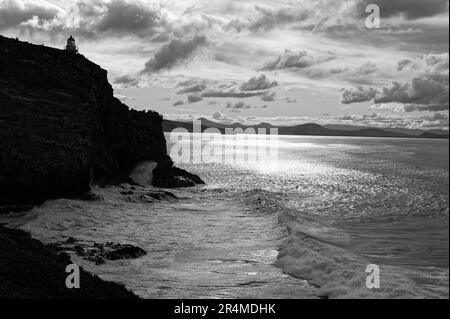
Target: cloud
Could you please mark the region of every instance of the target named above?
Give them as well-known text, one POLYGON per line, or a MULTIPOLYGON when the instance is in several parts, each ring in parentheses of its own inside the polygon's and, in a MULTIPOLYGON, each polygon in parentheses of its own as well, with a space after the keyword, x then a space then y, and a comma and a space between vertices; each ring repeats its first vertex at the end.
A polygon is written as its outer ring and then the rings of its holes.
POLYGON ((246 31, 257 33, 269 32, 277 29, 298 31, 321 32, 329 33, 336 32, 344 32, 348 30, 356 30, 360 24, 360 17, 356 14, 356 9, 354 4, 358 0, 352 1, 339 2, 335 1, 288 1, 285 4, 281 3, 276 7, 272 5, 272 7, 255 6, 253 12, 249 9, 249 15, 246 19, 238 18, 232 20, 223 27, 226 30, 234 29, 239 32, 246 31))
POLYGON ((293 103, 297 103, 297 99, 295 98, 289 97, 285 97, 283 100, 284 102, 289 104, 293 103))
POLYGON ((263 66, 262 70, 279 70, 293 68, 305 68, 314 65, 332 60, 336 58, 334 53, 330 52, 323 54, 317 54, 304 50, 299 51, 295 52, 289 50, 285 50, 284 54, 273 60, 268 62, 263 66))
POLYGON ((115 0, 110 2, 104 1, 95 1, 90 5, 87 3, 83 3, 85 11, 89 10, 89 12, 93 12, 93 6, 100 6, 103 13, 95 16, 98 17, 92 27, 99 33, 110 33, 114 35, 119 35, 123 34, 127 35, 132 34, 139 34, 147 36, 155 32, 155 29, 162 24, 160 10, 150 8, 148 4, 138 1, 115 0))
POLYGON ((160 7, 141 0, 94 0, 90 1, 82 0, 65 3, 59 6, 50 4, 51 0, 2 0, 0 4, 0 30, 9 27, 17 28, 20 33, 38 33, 47 37, 57 37, 63 34, 71 33, 77 37, 89 39, 128 37, 129 36, 147 38, 162 31, 166 33, 169 28, 168 23, 160 7), (80 22, 79 28, 73 25, 75 16, 80 22))
POLYGON ((402 71, 406 69, 416 68, 417 67, 413 60, 409 59, 405 59, 398 62, 397 70, 401 72, 402 71))
POLYGON ((137 100, 133 97, 132 97, 120 94, 115 94, 115 97, 123 102, 128 101, 130 101, 137 100))
POLYGON ((152 73, 165 69, 169 69, 173 67, 179 63, 186 60, 192 56, 195 51, 204 46, 208 45, 208 41, 206 36, 196 36, 188 40, 175 39, 166 44, 164 44, 146 64, 143 72, 152 73))
POLYGON ((357 87, 346 89, 343 90, 341 96, 341 103, 344 104, 349 104, 353 103, 364 102, 373 100, 376 94, 377 94, 377 90, 373 88, 367 87, 357 86, 357 87))
POLYGON ((445 75, 448 76, 449 72, 449 53, 442 53, 440 54, 427 54, 423 55, 416 59, 405 59, 398 62, 398 71, 402 72, 405 71, 410 71, 415 72, 422 75, 435 76, 445 75))
POLYGON ((261 96, 261 100, 266 102, 270 102, 275 100, 276 93, 274 92, 269 92, 265 93, 265 94, 261 96))
POLYGON ((189 104, 196 103, 200 101, 202 101, 202 97, 196 94, 192 94, 188 95, 188 96, 187 100, 189 104))
POLYGON ((401 16, 407 19, 415 19, 435 16, 443 13, 448 12, 448 0, 373 0, 362 0, 357 4, 356 8, 361 14, 365 13, 365 8, 370 4, 377 4, 380 8, 381 17, 386 18, 396 16, 401 16))
POLYGON ((390 108, 397 111, 404 110, 405 112, 422 111, 435 111, 448 110, 449 106, 449 90, 448 83, 438 81, 431 78, 414 78, 411 83, 404 83, 394 82, 391 86, 383 87, 380 89, 357 87, 343 90, 341 97, 341 104, 348 104, 373 100, 374 104, 373 108, 390 108))
POLYGON ((423 55, 417 59, 404 59, 399 61, 396 69, 400 72, 407 72, 413 76, 410 82, 405 82, 401 83, 396 81, 389 86, 385 86, 380 88, 365 88, 360 86, 355 88, 342 90, 341 103, 346 104, 368 101, 373 101, 372 109, 388 109, 397 111, 410 112, 437 111, 448 110, 449 106, 449 56, 447 52, 443 54, 433 54, 423 55))
POLYGON ((375 79, 380 75, 379 68, 376 63, 368 61, 357 67, 334 67, 330 67, 329 65, 306 68, 297 73, 301 75, 314 80, 323 79, 337 81, 345 81, 345 82, 368 85, 373 84, 375 79))
POLYGON ((123 75, 125 76, 121 76, 114 79, 113 82, 115 84, 121 85, 125 87, 133 86, 135 87, 139 85, 139 79, 132 77, 134 76, 128 75, 123 75))
POLYGON ((207 98, 212 98, 210 97, 219 98, 247 98, 264 95, 266 93, 264 92, 259 91, 251 92, 253 91, 247 92, 243 92, 236 90, 238 89, 220 91, 220 90, 209 89, 209 90, 204 91, 201 95, 202 97, 207 98))
POLYGON ((367 76, 372 74, 376 72, 377 68, 377 66, 375 63, 371 62, 367 62, 365 63, 359 67, 356 68, 350 73, 354 76, 367 76))
POLYGON ((263 74, 262 74, 258 77, 253 77, 246 82, 245 82, 240 86, 240 90, 243 91, 255 91, 264 90, 272 88, 279 85, 276 81, 271 81, 263 74))
POLYGON ((250 21, 247 27, 250 31, 265 31, 279 27, 289 24, 298 23, 306 19, 311 16, 312 12, 301 6, 292 6, 284 7, 276 9, 266 8, 259 6, 255 6, 255 10, 260 14, 255 20, 250 21))
POLYGON ((176 92, 178 94, 182 94, 193 93, 197 94, 203 98, 248 98, 261 96, 266 100, 272 100, 276 93, 268 91, 279 84, 275 81, 271 81, 264 75, 259 75, 261 76, 254 77, 240 84, 238 81, 217 81, 204 79, 200 80, 194 78, 180 82, 175 86, 179 88, 176 92))
POLYGON ((434 104, 426 105, 410 104, 388 103, 379 103, 373 105, 369 107, 369 109, 376 110, 382 110, 398 112, 404 112, 408 113, 415 112, 432 112, 449 111, 449 104, 434 104))
POLYGON ((396 128, 419 129, 448 129, 449 124, 448 115, 441 113, 437 113, 429 115, 410 116, 391 114, 386 114, 372 113, 363 115, 357 114, 347 114, 343 116, 333 118, 333 124, 342 124, 362 126, 367 126, 383 128, 396 128))
POLYGON ((0 30, 3 30, 15 27, 36 17, 39 23, 43 23, 45 21, 49 22, 56 18, 61 11, 59 8, 45 1, 21 0, 2 0, 0 3, 0 30))
POLYGON ((212 118, 217 121, 222 121, 229 122, 233 120, 221 112, 219 111, 217 111, 212 114, 212 118))
POLYGON ((376 103, 391 103, 393 102, 398 103, 420 105, 440 105, 448 107, 449 91, 448 83, 442 83, 431 78, 414 78, 411 83, 402 84, 395 82, 389 87, 383 87, 376 95, 374 101, 376 103))
POLYGON ((206 89, 208 87, 204 84, 198 84, 194 85, 181 89, 176 92, 178 94, 195 93, 200 92, 206 89))
POLYGON ((249 109, 252 107, 242 102, 244 101, 240 101, 234 104, 230 102, 227 103, 226 108, 231 109, 249 109))

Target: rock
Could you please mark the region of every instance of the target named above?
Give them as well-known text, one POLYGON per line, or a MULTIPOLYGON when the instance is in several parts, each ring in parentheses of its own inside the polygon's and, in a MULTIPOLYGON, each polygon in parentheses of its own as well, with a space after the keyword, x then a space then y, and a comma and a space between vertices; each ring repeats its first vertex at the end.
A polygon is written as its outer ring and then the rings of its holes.
POLYGON ((65 197, 81 197, 88 193, 92 183, 98 184, 125 181, 137 163, 149 161, 158 163, 157 173, 154 179, 154 186, 167 187, 191 186, 203 183, 199 177, 175 168, 167 153, 166 142, 162 128, 162 116, 155 112, 133 110, 114 97, 114 92, 107 79, 107 72, 81 55, 70 54, 63 50, 29 44, 0 36, 0 206, 23 204, 38 204, 47 199, 65 197))
POLYGON ((59 250, 66 253, 72 252, 85 259, 95 263, 96 265, 104 264, 106 260, 110 260, 135 259, 143 256, 147 254, 145 250, 128 244, 122 244, 110 242, 104 243, 97 243, 89 241, 81 241, 71 237, 64 242, 53 245, 59 250))
POLYGON ((73 263, 68 255, 56 252, 53 246, 46 246, 22 231, 9 229, 0 226, 0 299, 119 299, 129 298, 138 299, 135 295, 120 284, 105 281, 94 275, 80 268, 80 280, 81 284, 79 289, 67 289, 65 282, 67 277, 66 266, 73 263))
POLYGON ((168 188, 191 187, 197 185, 205 184, 203 180, 199 176, 190 173, 182 169, 174 167, 171 160, 167 162, 160 162, 153 172, 153 185, 157 187, 168 188))
POLYGON ((147 254, 143 249, 129 245, 123 245, 110 243, 109 249, 110 250, 105 253, 106 257, 106 259, 111 260, 130 259, 134 259, 138 258, 147 254))

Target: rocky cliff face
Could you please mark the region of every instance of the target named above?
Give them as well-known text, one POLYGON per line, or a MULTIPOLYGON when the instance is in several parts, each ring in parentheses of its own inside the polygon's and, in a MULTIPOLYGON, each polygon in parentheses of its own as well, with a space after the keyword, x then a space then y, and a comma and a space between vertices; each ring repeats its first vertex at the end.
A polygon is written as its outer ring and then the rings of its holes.
POLYGON ((0 36, 0 205, 23 203, 36 203, 48 198, 67 197, 77 197, 87 193, 92 182, 107 183, 113 179, 120 179, 128 175, 135 165, 145 161, 153 161, 158 163, 153 180, 154 186, 165 187, 191 186, 202 182, 199 177, 175 168, 166 150, 166 143, 162 130, 162 118, 158 113, 131 110, 113 96, 113 90, 107 79, 107 72, 82 56, 61 50, 29 44, 0 36))

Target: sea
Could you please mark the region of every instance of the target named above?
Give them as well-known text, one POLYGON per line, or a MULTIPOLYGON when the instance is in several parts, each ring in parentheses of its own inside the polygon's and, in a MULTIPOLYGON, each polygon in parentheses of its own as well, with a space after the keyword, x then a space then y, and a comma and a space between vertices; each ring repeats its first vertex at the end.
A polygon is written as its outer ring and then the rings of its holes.
MULTIPOLYGON (((113 261, 98 266, 73 254, 73 261, 104 279, 122 283, 142 298, 449 298, 449 140, 341 137, 280 136, 276 139, 276 157, 258 159, 242 156, 227 161, 218 156, 199 161, 179 160, 177 166, 199 175, 207 184, 190 188, 168 190, 176 196, 150 202, 131 201, 122 195, 124 189, 134 189, 127 185, 102 188, 94 186, 93 191, 100 197, 96 202, 64 199, 49 201, 27 213, 2 216, 0 221, 29 232, 34 237, 46 243, 58 243, 70 237, 97 242, 116 242, 138 246, 147 251, 147 255, 137 259, 113 261)), ((230 144, 229 140, 219 138, 211 142, 210 138, 201 141, 202 148, 219 150, 230 144)), ((186 134, 184 142, 167 134, 169 153, 175 154, 174 148, 195 139, 194 134, 186 134)), ((144 190, 153 191, 152 187, 146 186, 144 190)))

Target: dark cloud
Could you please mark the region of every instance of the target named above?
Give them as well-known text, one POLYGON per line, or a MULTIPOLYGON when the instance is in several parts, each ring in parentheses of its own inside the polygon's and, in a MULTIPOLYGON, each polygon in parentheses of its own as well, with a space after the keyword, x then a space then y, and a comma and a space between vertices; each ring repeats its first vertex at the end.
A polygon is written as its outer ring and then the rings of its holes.
POLYGON ((50 21, 54 19, 57 15, 59 11, 57 8, 44 3, 16 0, 2 0, 0 4, 0 30, 3 30, 11 28, 16 27, 22 23, 27 21, 33 18, 33 17, 37 17, 39 23, 43 23, 45 21, 50 21))
POLYGON ((248 98, 260 96, 263 101, 273 101, 275 97, 275 93, 268 90, 278 85, 278 83, 274 81, 270 81, 265 75, 260 75, 260 76, 252 78, 240 85, 235 81, 223 83, 205 80, 199 81, 195 79, 192 79, 178 83, 176 87, 181 87, 176 93, 181 94, 194 93, 203 98, 248 98))
POLYGON ((181 89, 176 92, 178 94, 195 93, 200 92, 206 89, 207 86, 204 84, 198 84, 194 85, 181 89))
POLYGON ((361 0, 357 5, 356 9, 362 16, 366 16, 365 9, 369 4, 374 4, 379 5, 381 17, 391 17, 400 15, 405 17, 407 19, 415 19, 427 17, 430 17, 448 12, 448 0, 361 0))
POLYGON ((255 106, 252 107, 251 105, 247 104, 243 101, 239 101, 235 103, 229 102, 228 102, 226 106, 227 109, 231 109, 231 112, 240 112, 238 111, 244 109, 259 108, 267 108, 267 105, 255 106))
POLYGON ((244 103, 246 102, 240 101, 233 104, 232 102, 227 103, 226 108, 231 109, 249 109, 252 107, 247 104, 244 103))
POLYGON ((188 96, 187 100, 189 104, 196 103, 202 101, 202 97, 196 94, 192 94, 188 95, 188 96))
POLYGON ((439 111, 448 110, 449 106, 449 56, 446 52, 445 54, 431 54, 423 55, 417 59, 404 59, 398 62, 398 71, 408 70, 413 71, 416 76, 409 82, 405 83, 393 82, 392 85, 376 89, 359 87, 343 90, 341 101, 344 104, 367 101, 373 101, 375 105, 371 108, 388 109, 407 112, 424 111, 439 111))
POLYGON ((414 67, 414 61, 410 59, 405 59, 398 62, 397 70, 401 72, 402 71, 408 68, 410 68, 414 67))
POLYGON ((268 62, 264 65, 263 70, 278 70, 292 68, 305 68, 314 65, 332 60, 336 58, 333 52, 327 52, 324 54, 316 54, 303 50, 296 52, 286 50, 284 54, 273 60, 268 62))
POLYGON ((373 108, 387 108, 398 110, 402 110, 406 112, 421 111, 439 111, 448 110, 449 106, 449 93, 448 80, 443 82, 437 81, 436 79, 422 77, 424 78, 415 78, 409 83, 401 83, 395 82, 390 86, 379 89, 361 87, 357 87, 350 89, 346 89, 342 92, 341 99, 341 103, 348 104, 359 102, 372 101, 376 104, 373 108), (393 104, 389 106, 385 104, 393 104))
POLYGON ((159 71, 165 69, 169 69, 173 67, 180 62, 185 60, 191 57, 196 50, 207 45, 208 41, 205 36, 196 36, 192 38, 185 40, 175 39, 164 45, 160 48, 150 60, 146 63, 145 67, 144 72, 151 73, 159 71))
POLYGON ((448 110, 449 92, 448 84, 442 83, 430 78, 414 78, 411 83, 402 84, 395 82, 389 87, 383 87, 376 95, 374 101, 376 103, 397 103, 430 106, 445 106, 448 110))
POLYGON ((155 28, 161 25, 160 11, 152 10, 146 5, 139 2, 132 2, 121 0, 116 0, 114 1, 101 3, 104 8, 104 13, 100 15, 99 19, 95 22, 94 27, 99 33, 124 34, 135 34, 137 33, 148 36, 155 28))
POLYGON ((136 86, 139 84, 139 80, 129 75, 123 75, 125 76, 121 76, 114 79, 112 83, 117 84, 125 86, 136 86))
POLYGON ((255 19, 249 22, 247 28, 252 31, 268 30, 272 29, 276 27, 280 27, 289 24, 298 23, 310 17, 311 13, 310 11, 298 6, 294 7, 294 6, 280 8, 278 9, 272 9, 266 8, 259 6, 255 6, 255 10, 259 13, 259 16, 255 19))
POLYGON ((264 90, 272 88, 279 85, 276 81, 271 81, 263 74, 262 74, 258 77, 254 77, 249 80, 241 85, 240 88, 241 91, 255 91, 264 90))
POLYGON ((106 37, 136 36, 146 38, 156 34, 167 29, 167 23, 163 18, 160 8, 152 7, 140 1, 115 0, 111 1, 102 0, 84 1, 79 1, 72 7, 68 4, 63 10, 51 5, 44 1, 16 0, 3 0, 0 4, 0 30, 10 27, 15 27, 20 33, 27 32, 33 34, 39 32, 52 38, 65 33, 71 33, 76 36, 91 39, 106 37), (72 24, 75 11, 79 13, 80 27, 74 28, 72 24), (26 23, 33 18, 33 23, 26 23))

